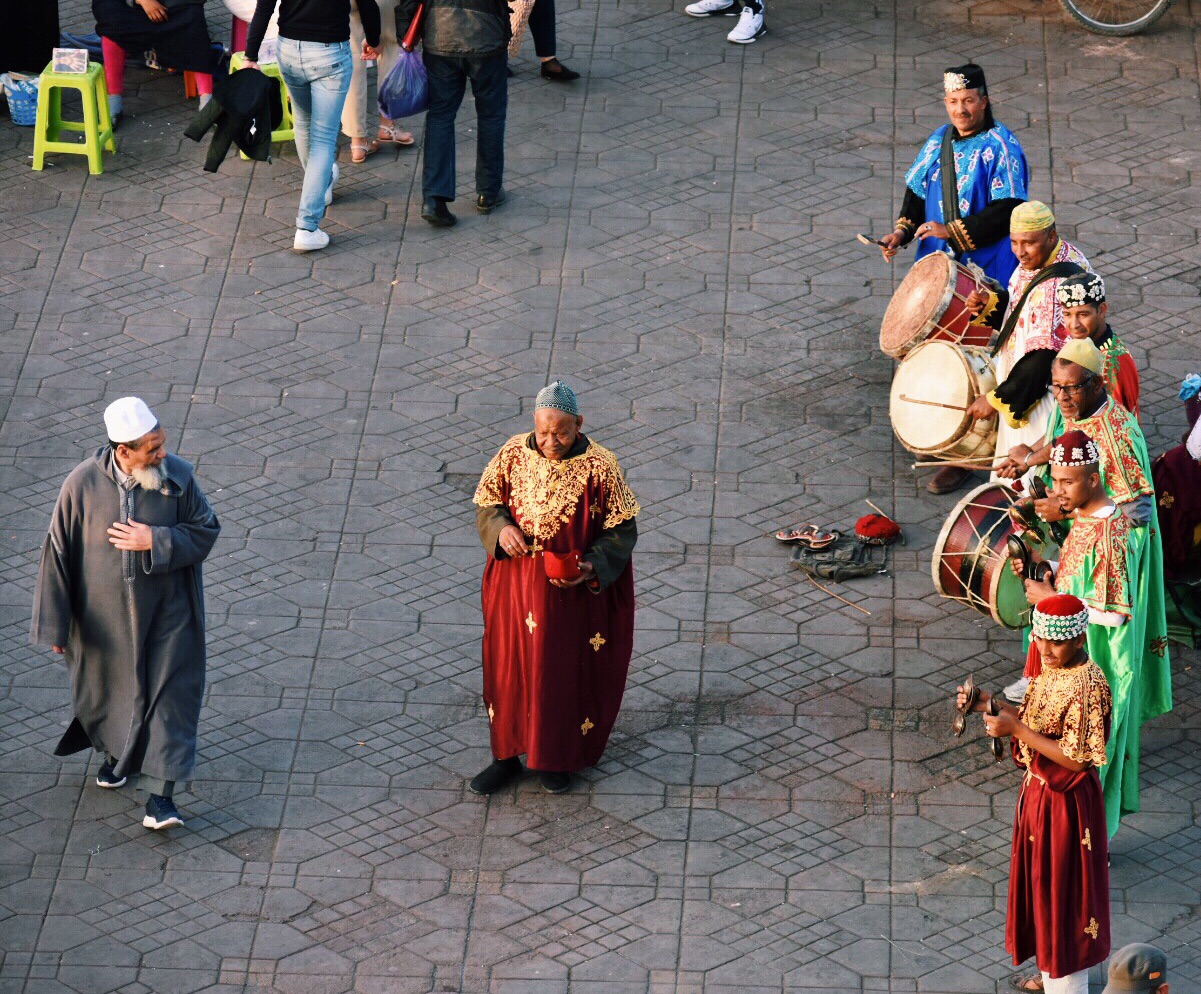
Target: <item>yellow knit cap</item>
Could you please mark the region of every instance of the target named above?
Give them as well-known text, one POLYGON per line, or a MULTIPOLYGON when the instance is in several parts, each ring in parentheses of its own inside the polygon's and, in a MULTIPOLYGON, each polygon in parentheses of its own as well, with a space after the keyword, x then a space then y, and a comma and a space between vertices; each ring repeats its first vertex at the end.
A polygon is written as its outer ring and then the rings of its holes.
POLYGON ((1055 223, 1055 217, 1051 210, 1045 203, 1038 201, 1030 201, 1018 205, 1012 212, 1010 222, 1010 231, 1012 234, 1038 232, 1051 228, 1055 223))
POLYGON ((1104 355, 1090 338, 1069 339, 1058 353, 1058 358, 1069 361, 1086 369, 1095 374, 1101 374, 1104 367, 1104 355))

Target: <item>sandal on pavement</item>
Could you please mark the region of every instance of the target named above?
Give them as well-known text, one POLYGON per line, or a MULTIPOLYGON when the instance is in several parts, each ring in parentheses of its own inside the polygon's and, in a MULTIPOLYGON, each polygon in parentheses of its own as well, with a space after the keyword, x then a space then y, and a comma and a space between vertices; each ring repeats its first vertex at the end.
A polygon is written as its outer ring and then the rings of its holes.
POLYGON ((415 140, 412 134, 400 128, 393 126, 386 127, 381 124, 378 134, 378 142, 387 143, 391 143, 404 146, 409 146, 413 144, 415 140))
POLYGON ((363 139, 353 139, 351 143, 351 161, 355 163, 361 163, 369 156, 373 154, 379 150, 380 144, 379 140, 362 138, 363 139))
POLYGON ((1010 989, 1021 994, 1040 994, 1044 989, 1041 973, 1036 972, 1031 974, 1015 974, 1010 976, 1009 981, 1010 989))
POLYGON ((788 544, 801 544, 813 550, 821 550, 834 543, 840 536, 841 532, 835 531, 826 533, 819 530, 816 525, 806 524, 778 531, 774 535, 775 540, 788 544))

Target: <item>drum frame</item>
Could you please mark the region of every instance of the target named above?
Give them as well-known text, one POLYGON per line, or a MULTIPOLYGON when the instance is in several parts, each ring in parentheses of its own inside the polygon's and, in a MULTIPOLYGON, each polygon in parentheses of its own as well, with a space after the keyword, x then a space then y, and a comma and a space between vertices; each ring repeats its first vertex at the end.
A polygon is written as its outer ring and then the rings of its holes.
MULTIPOLYGON (((892 390, 890 385, 890 419, 895 437, 906 450, 927 460, 940 462, 948 466, 958 466, 968 469, 990 469, 995 460, 995 447, 997 416, 982 420, 975 419, 964 409, 954 441, 932 448, 916 448, 907 443, 898 432, 891 412, 892 390), (990 433, 993 438, 989 454, 948 458, 946 454, 958 447, 970 436, 974 435, 980 440, 973 448, 978 449, 980 444, 986 442, 990 433)), ((983 382, 980 374, 970 363, 965 353, 974 354, 988 359, 987 369, 993 370, 993 381, 995 385, 995 371, 986 350, 980 347, 958 344, 945 339, 931 339, 927 338, 914 347, 901 361, 894 375, 894 382, 903 364, 920 350, 933 344, 957 349, 966 371, 975 379, 977 387, 983 382)), ((924 403, 919 399, 906 399, 907 403, 924 403)))
POLYGON ((934 545, 931 563, 931 575, 936 592, 944 598, 962 603, 981 614, 986 614, 1002 627, 1013 630, 1020 630, 1028 625, 1030 610, 1028 606, 1021 624, 1014 626, 1002 619, 997 610, 998 592, 1003 570, 1008 570, 1009 555, 996 552, 990 542, 997 529, 1012 521, 1008 512, 1019 498, 1017 491, 1005 484, 992 481, 980 485, 968 493, 955 507, 944 523, 934 545), (973 506, 983 508, 992 515, 1000 512, 1000 517, 990 522, 982 534, 976 522, 968 519, 977 541, 974 548, 952 553, 943 552, 951 531, 966 509, 973 506), (962 571, 954 573, 957 584, 965 591, 961 596, 946 592, 941 576, 944 556, 962 556, 967 567, 966 577, 962 571), (976 503, 975 498, 984 491, 998 488, 1009 492, 1010 505, 1002 510, 987 504, 976 503), (984 559, 999 559, 997 570, 985 591, 983 582, 974 583, 983 566, 984 559), (978 586, 989 599, 985 601, 974 591, 973 586, 978 586))
POLYGON ((966 306, 968 298, 958 292, 957 267, 962 266, 975 281, 975 290, 991 289, 990 284, 1000 287, 991 280, 977 264, 969 262, 963 262, 944 252, 932 254, 916 261, 915 265, 936 255, 943 255, 949 263, 948 279, 937 307, 925 321, 918 333, 913 336, 900 351, 889 351, 880 343, 881 350, 898 361, 908 356, 913 350, 931 340, 938 340, 965 347, 983 347, 963 344, 967 333, 967 327, 956 336, 942 327, 939 323, 953 299, 959 299, 966 306), (945 337, 934 339, 935 332, 942 332, 945 337))

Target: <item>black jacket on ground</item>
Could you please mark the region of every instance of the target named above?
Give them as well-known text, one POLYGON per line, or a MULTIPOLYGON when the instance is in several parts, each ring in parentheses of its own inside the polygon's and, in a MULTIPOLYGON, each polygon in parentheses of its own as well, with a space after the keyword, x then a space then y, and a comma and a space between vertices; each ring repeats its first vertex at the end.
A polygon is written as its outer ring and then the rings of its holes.
POLYGON ((214 76, 213 100, 197 113, 185 131, 187 137, 199 143, 211 127, 215 129, 204 166, 205 171, 216 172, 233 144, 253 160, 270 162, 271 134, 283 120, 283 108, 278 81, 256 69, 244 68, 228 76, 214 76))

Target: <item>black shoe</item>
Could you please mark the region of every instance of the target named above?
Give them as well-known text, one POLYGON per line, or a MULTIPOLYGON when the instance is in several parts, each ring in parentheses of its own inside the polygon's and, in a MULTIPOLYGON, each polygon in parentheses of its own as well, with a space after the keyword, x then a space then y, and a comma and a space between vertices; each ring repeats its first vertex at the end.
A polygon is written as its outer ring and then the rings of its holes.
POLYGON ((558 772, 540 772, 540 784, 546 792, 553 794, 561 794, 570 790, 572 778, 570 773, 558 772))
POLYGON ((479 194, 477 198, 476 207, 477 211, 482 214, 488 214, 505 203, 507 199, 506 193, 503 189, 495 195, 479 194))
POLYGON ((157 795, 151 795, 146 805, 146 813, 142 823, 144 827, 155 830, 160 830, 173 827, 181 827, 185 824, 171 798, 167 798, 157 795))
POLYGON ((102 764, 97 773, 96 779, 96 783, 99 787, 107 789, 114 789, 119 788, 127 782, 127 778, 124 776, 117 777, 114 772, 116 760, 106 759, 102 764))
POLYGON ((580 77, 580 73, 571 70, 554 58, 541 63, 541 76, 546 79, 563 82, 576 80, 580 77))
POLYGON ((457 224, 457 218, 448 209, 445 201, 439 198, 429 198, 424 201, 421 217, 434 227, 449 227, 457 224))
POLYGON ((519 758, 514 757, 502 760, 495 760, 485 769, 470 781, 469 786, 474 793, 482 795, 490 795, 520 776, 524 773, 524 768, 519 758))

